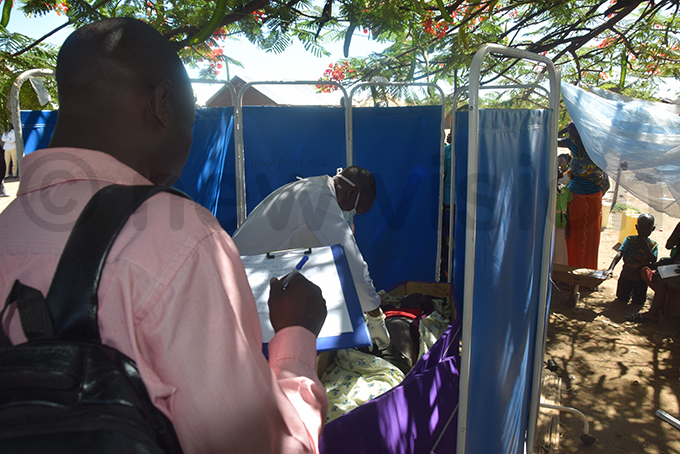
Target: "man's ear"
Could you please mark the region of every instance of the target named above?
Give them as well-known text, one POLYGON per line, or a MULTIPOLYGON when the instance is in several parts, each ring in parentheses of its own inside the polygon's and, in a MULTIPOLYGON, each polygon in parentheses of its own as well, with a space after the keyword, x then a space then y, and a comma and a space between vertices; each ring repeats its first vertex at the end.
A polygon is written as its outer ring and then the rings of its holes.
POLYGON ((352 186, 348 189, 347 194, 348 196, 354 198, 354 196, 361 192, 360 188, 357 186, 352 186))
POLYGON ((149 113, 154 121, 156 121, 161 127, 166 128, 169 122, 170 100, 172 90, 172 86, 169 80, 165 79, 153 86, 148 101, 148 107, 149 113))

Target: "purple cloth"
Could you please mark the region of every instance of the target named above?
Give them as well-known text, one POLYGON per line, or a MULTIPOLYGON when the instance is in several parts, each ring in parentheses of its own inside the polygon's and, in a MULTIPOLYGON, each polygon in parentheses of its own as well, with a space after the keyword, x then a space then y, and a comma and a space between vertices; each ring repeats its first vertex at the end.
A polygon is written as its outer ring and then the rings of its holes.
POLYGON ((459 365, 460 319, 456 319, 435 344, 416 364, 401 384, 375 399, 359 407, 326 425, 320 439, 320 453, 325 454, 345 453, 362 454, 398 453, 403 454, 428 452, 445 453, 455 453, 457 428, 459 385, 459 365))

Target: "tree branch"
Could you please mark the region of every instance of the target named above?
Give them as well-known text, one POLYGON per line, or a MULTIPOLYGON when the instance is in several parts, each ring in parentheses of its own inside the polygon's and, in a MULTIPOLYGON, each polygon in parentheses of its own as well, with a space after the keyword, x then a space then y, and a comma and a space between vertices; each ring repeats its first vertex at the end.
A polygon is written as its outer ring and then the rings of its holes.
POLYGON ((24 53, 29 51, 40 44, 40 43, 54 34, 70 25, 71 21, 70 20, 65 23, 54 29, 32 43, 24 48, 23 48, 11 55, 11 57, 16 57, 24 53))
MULTIPOLYGON (((263 8, 270 3, 269 0, 253 0, 241 8, 225 15, 219 24, 218 28, 224 27, 243 19, 246 16, 258 10, 263 8)), ((164 35, 167 39, 181 33, 186 33, 187 37, 181 41, 171 42, 172 47, 177 51, 187 46, 192 37, 202 29, 194 26, 195 27, 184 27, 182 32, 175 30, 164 35)))
MULTIPOLYGON (((622 20, 636 8, 638 4, 634 4, 623 8, 614 16, 606 22, 593 29, 588 33, 584 35, 566 39, 565 42, 571 42, 568 46, 557 53, 553 58, 554 62, 566 53, 570 52, 574 52, 607 29, 611 29, 616 24, 622 20)), ((530 46, 528 50, 537 53, 539 53, 554 49, 555 45, 538 45, 536 46, 530 46)))

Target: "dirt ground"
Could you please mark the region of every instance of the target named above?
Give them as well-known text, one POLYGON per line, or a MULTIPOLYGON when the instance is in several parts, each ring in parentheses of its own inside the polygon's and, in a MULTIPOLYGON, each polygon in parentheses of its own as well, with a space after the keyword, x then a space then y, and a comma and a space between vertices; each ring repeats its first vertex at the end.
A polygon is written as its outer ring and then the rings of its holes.
POLYGON ((0 197, 0 212, 2 212, 16 196, 17 190, 18 192, 19 180, 17 179, 9 179, 4 182, 6 192, 10 197, 0 197))
MULTIPOLYGON (((615 269, 613 277, 591 291, 582 288, 580 301, 575 308, 569 307, 568 289, 553 287, 545 357, 545 361, 553 359, 559 368, 554 373, 544 368, 544 374, 558 373, 562 380, 561 405, 573 407, 584 413, 590 425, 590 433, 598 439, 592 446, 585 446, 580 439, 584 424, 576 417, 563 412, 560 417, 560 453, 680 453, 680 431, 654 415, 658 408, 680 419, 680 318, 662 317, 659 324, 636 324, 624 321, 625 315, 648 310, 654 291, 648 290, 645 307, 615 301, 616 284, 622 265, 621 261, 615 269)), ((655 212, 623 190, 618 200, 655 215, 657 228, 650 237, 659 243, 659 256, 667 256, 666 240, 679 220, 655 212)), ((607 226, 602 232, 599 253, 599 269, 607 269, 616 252, 613 248, 619 240, 620 214, 612 213, 607 226)))

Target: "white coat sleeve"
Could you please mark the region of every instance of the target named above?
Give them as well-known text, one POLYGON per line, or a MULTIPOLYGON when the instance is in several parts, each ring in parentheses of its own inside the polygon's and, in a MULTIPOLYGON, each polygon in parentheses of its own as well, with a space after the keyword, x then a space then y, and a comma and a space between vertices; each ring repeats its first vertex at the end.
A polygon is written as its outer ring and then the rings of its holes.
POLYGON ((308 227, 323 245, 341 244, 345 252, 363 311, 368 312, 379 307, 381 300, 375 289, 369 274, 368 265, 363 259, 349 225, 343 217, 334 194, 329 190, 320 191, 318 200, 309 199, 302 203, 303 216, 308 227))

